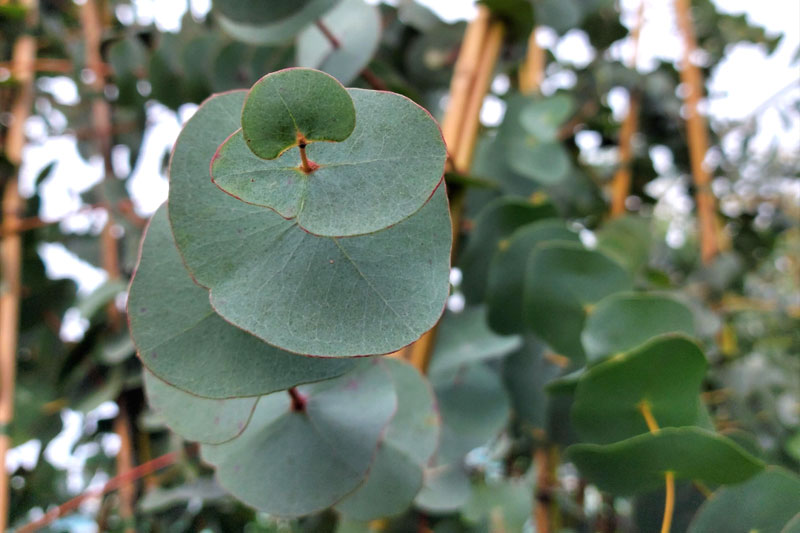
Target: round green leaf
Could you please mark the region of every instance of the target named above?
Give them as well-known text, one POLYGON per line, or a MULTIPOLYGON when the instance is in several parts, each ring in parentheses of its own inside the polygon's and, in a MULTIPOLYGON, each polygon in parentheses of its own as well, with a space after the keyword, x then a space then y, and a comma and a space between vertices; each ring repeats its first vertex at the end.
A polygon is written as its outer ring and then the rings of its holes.
POLYGON ((302 4, 298 2, 288 2, 280 0, 271 0, 270 4, 281 5, 281 11, 284 16, 280 18, 272 16, 268 10, 256 7, 259 13, 254 16, 248 6, 264 4, 258 0, 245 0, 241 3, 237 2, 235 9, 227 6, 228 0, 215 1, 216 18, 223 30, 233 38, 246 43, 258 45, 282 43, 292 38, 306 26, 321 16, 336 4, 337 0, 303 0, 302 4))
POLYGON ((519 120, 522 128, 541 142, 557 141, 559 129, 572 113, 574 108, 573 98, 565 94, 558 94, 549 98, 536 100, 525 106, 519 116, 519 120))
POLYGON ((186 439, 203 443, 218 444, 233 439, 244 430, 259 398, 210 399, 194 396, 169 385, 145 369, 144 374, 144 386, 148 403, 153 410, 162 418, 168 427, 186 439))
POLYGON ((176 387, 193 394, 210 398, 226 398, 261 395, 307 383, 339 376, 353 367, 350 361, 307 358, 279 350, 227 323, 213 311, 209 303, 208 291, 194 283, 185 269, 173 241, 166 212, 166 206, 162 206, 154 215, 146 231, 139 263, 128 295, 128 314, 131 333, 143 364, 159 378, 176 387))
POLYGON ((256 24, 261 24, 283 19, 306 7, 312 0, 296 0, 289 2, 282 0, 215 0, 214 7, 217 12, 235 21, 256 24))
POLYGON ((548 409, 550 399, 545 389, 545 385, 560 374, 561 369, 544 357, 544 346, 531 335, 527 335, 521 348, 508 356, 503 361, 503 379, 512 402, 515 419, 525 425, 533 428, 546 429, 548 409))
MULTIPOLYGON (((296 130, 311 140, 323 140, 322 133, 338 130, 339 123, 312 131, 316 118, 336 116, 337 110, 326 111, 318 116, 318 110, 328 108, 315 103, 323 99, 337 100, 338 96, 329 97, 327 89, 314 96, 301 89, 312 81, 295 87, 297 107, 290 100, 285 108, 290 110, 287 123, 278 128, 281 134, 270 144, 266 136, 248 135, 248 124, 274 124, 283 118, 269 119, 279 113, 260 96, 267 88, 259 86, 268 76, 252 88, 244 107, 242 133, 236 133, 224 143, 214 157, 211 170, 215 184, 229 194, 248 203, 273 209, 284 218, 294 219, 300 227, 312 234, 332 237, 360 235, 382 230, 411 216, 424 205, 441 182, 446 154, 439 127, 427 112, 407 98, 394 93, 352 89, 343 94, 355 103, 356 127, 348 139, 335 143, 315 143, 307 146, 307 156, 318 167, 308 174, 302 172, 299 148, 289 150, 275 160, 263 160, 268 144, 270 154, 288 146, 285 142, 297 143, 296 130), (294 128, 295 123, 299 128, 284 131, 283 126, 294 128), (312 111, 307 114, 300 109, 304 106, 312 111)), ((338 84, 334 79, 317 71, 294 69, 284 72, 294 74, 314 73, 338 84)))
POLYGON ((305 411, 293 411, 288 393, 277 393, 260 398, 250 424, 238 438, 220 445, 203 445, 202 457, 216 467, 219 482, 237 498, 261 511, 280 516, 300 516, 320 511, 334 505, 363 482, 374 459, 380 438, 397 407, 397 399, 391 377, 379 360, 361 362, 357 369, 337 379, 300 388, 298 392, 306 398, 305 411))
POLYGON ((573 425, 580 436, 587 441, 599 443, 609 443, 647 432, 648 428, 640 406, 646 404, 660 427, 696 425, 699 409, 699 393, 707 365, 705 356, 695 342, 680 336, 665 336, 651 341, 629 352, 617 355, 588 369, 579 379, 571 414, 573 425))
POLYGON ((691 479, 716 484, 729 484, 743 482, 764 469, 764 464, 728 439, 712 432, 694 427, 678 428, 664 428, 654 433, 647 433, 609 445, 581 444, 570 446, 566 451, 566 458, 577 466, 583 476, 602 490, 621 495, 629 495, 663 486, 666 472, 673 471, 676 479, 691 479))
POLYGON ((562 221, 546 219, 518 228, 495 254, 490 263, 487 284, 487 303, 489 311, 488 317, 489 323, 495 331, 506 334, 518 333, 525 329, 523 318, 523 303, 525 268, 530 253, 539 243, 551 241, 579 242, 577 234, 569 230, 562 221))
POLYGON ((453 512, 460 508, 468 502, 471 495, 471 487, 468 475, 460 463, 453 463, 448 465, 431 467, 425 471, 425 481, 422 489, 418 494, 414 501, 415 506, 428 513, 435 514, 444 514, 453 512))
POLYGON ((490 443, 506 425, 510 416, 510 400, 498 375, 483 364, 474 364, 466 367, 454 368, 430 377, 435 391, 442 420, 442 435, 440 447, 437 457, 437 463, 443 465, 462 460, 465 455, 474 448, 490 443))
POLYGON ((615 354, 629 350, 656 336, 667 333, 683 333, 689 336, 695 335, 694 318, 690 309, 676 299, 666 295, 639 293, 622 293, 612 295, 600 301, 589 313, 581 338, 588 361, 593 362, 615 354))
MULTIPOLYGON (((264 159, 275 159, 286 150, 299 144, 321 141, 342 141, 348 138, 355 128, 356 112, 353 101, 345 88, 333 77, 317 70, 300 68, 290 68, 266 75, 253 85, 248 94, 242 110, 242 134, 248 148, 258 157, 264 159)), ((236 164, 235 158, 243 156, 235 152, 229 155, 226 151, 227 142, 214 158, 213 165, 226 176, 236 168, 227 170, 224 164, 236 164), (229 157, 235 161, 225 161, 229 157)))
POLYGON ((800 533, 800 512, 798 512, 785 526, 780 533, 800 533))
POLYGON ((471 364, 504 356, 521 346, 521 340, 519 336, 504 336, 498 335, 488 328, 486 321, 486 309, 482 306, 475 306, 464 309, 461 313, 446 313, 438 326, 434 354, 427 372, 432 375, 465 365, 471 364))
POLYGON ((350 520, 366 521, 398 514, 408 508, 423 485, 423 470, 436 449, 440 430, 440 422, 431 387, 413 367, 397 359, 387 359, 384 363, 391 374, 397 395, 398 409, 387 429, 365 483, 335 507, 350 520))
POLYGON ((500 248, 501 241, 511 235, 517 228, 541 219, 555 217, 557 213, 552 205, 546 204, 535 205, 525 199, 508 197, 503 197, 492 202, 481 211, 475 222, 475 226, 459 261, 459 265, 463 272, 462 288, 468 301, 476 303, 481 301, 485 298, 488 273, 491 259, 500 248))
POLYGON ((442 186, 416 215, 388 229, 369 235, 344 239, 316 237, 269 210, 246 204, 226 195, 210 182, 208 165, 219 144, 238 127, 238 111, 242 105, 244 92, 234 92, 213 97, 200 107, 181 132, 171 159, 169 209, 175 241, 191 274, 198 283, 211 289, 212 306, 228 321, 281 348, 298 353, 327 356, 346 356, 388 353, 414 341, 437 322, 449 293, 449 250, 452 237, 447 200, 442 186))
POLYGON ((510 167, 520 174, 544 185, 552 185, 560 182, 567 176, 571 168, 571 163, 569 155, 561 143, 555 142, 541 142, 532 135, 514 138, 508 145, 510 167))
POLYGON ((613 293, 631 289, 632 278, 619 264, 599 252, 584 249, 579 244, 559 243, 542 243, 530 255, 526 268, 523 311, 526 325, 544 340, 557 352, 574 360, 581 361, 585 356, 580 340, 586 316, 586 307, 613 293))
POLYGON ((729 533, 781 533, 796 513, 800 512, 800 476, 778 467, 768 467, 765 471, 742 484, 722 488, 715 492, 712 498, 703 504, 689 527, 689 533, 711 533, 722 531, 729 533))
POLYGON ((650 220, 640 216, 628 215, 607 221, 597 232, 597 249, 605 253, 627 267, 630 271, 635 272, 647 263, 652 245, 656 239, 652 236, 651 224, 650 220))
POLYGON ((335 46, 316 25, 309 26, 299 34, 297 42, 297 66, 317 68, 332 75, 344 84, 352 82, 368 64, 377 50, 380 39, 382 22, 379 9, 375 5, 367 4, 362 0, 344 0, 320 19, 337 41, 335 46))

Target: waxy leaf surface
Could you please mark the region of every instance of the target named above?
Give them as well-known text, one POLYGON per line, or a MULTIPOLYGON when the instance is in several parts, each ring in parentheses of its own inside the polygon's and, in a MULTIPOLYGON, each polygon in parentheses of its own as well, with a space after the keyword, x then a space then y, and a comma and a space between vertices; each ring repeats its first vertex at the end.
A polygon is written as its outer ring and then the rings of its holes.
POLYGON ((382 22, 378 6, 367 4, 362 0, 342 0, 340 4, 326 14, 320 21, 336 40, 336 45, 315 25, 308 26, 297 38, 297 66, 317 68, 337 78, 342 84, 350 84, 368 64, 377 50, 380 40, 382 22))
POLYGON ((280 5, 280 12, 285 15, 279 19, 263 8, 263 3, 258 0, 253 0, 238 2, 232 6, 225 0, 214 2, 217 13, 216 19, 224 31, 236 40, 257 45, 282 43, 292 38, 305 27, 321 16, 335 5, 338 0, 304 0, 300 2, 287 2, 283 0, 275 0, 269 3, 280 5))
POLYGON ((168 427, 186 439, 203 443, 218 444, 233 439, 244 430, 256 405, 258 397, 225 399, 211 399, 195 396, 174 387, 161 380, 144 368, 144 386, 149 406, 160 416, 168 427))
POLYGON ((615 354, 629 350, 658 335, 669 333, 683 333, 690 336, 695 335, 694 318, 690 309, 674 298, 664 295, 641 293, 618 293, 610 296, 600 301, 589 313, 581 338, 588 362, 593 362, 615 354))
POLYGON ((713 496, 702 505, 695 518, 688 529, 689 533, 713 533, 721 531, 728 533, 782 533, 796 514, 800 513, 800 476, 778 467, 768 467, 763 472, 744 483, 719 489, 713 496))
POLYGON ((396 515, 408 508, 423 485, 423 471, 437 447, 440 430, 440 421, 431 387, 418 371, 408 364, 396 359, 387 359, 383 362, 392 377, 398 400, 398 408, 379 445, 375 461, 371 467, 366 482, 335 507, 349 519, 364 521, 396 515))
POLYGON ((250 424, 238 438, 220 445, 203 445, 202 457, 215 466, 219 482, 236 497, 259 510, 280 516, 300 516, 320 511, 335 504, 363 483, 374 460, 381 435, 397 409, 397 398, 391 377, 379 360, 359 362, 359 368, 335 380, 299 388, 299 393, 306 398, 305 411, 293 411, 288 393, 277 393, 260 398, 250 424))
POLYGON ((493 330, 505 334, 519 333, 525 330, 523 315, 523 303, 525 272, 528 257, 534 248, 541 243, 551 241, 579 242, 577 234, 569 230, 561 220, 541 220, 522 227, 513 232, 506 242, 495 254, 491 261, 487 283, 487 303, 489 311, 488 320, 493 330))
MULTIPOLYGON (((378 231, 398 223, 417 212, 428 200, 441 182, 446 154, 439 127, 426 111, 405 97, 392 93, 353 89, 348 90, 355 104, 356 123, 354 132, 342 142, 311 143, 306 148, 307 157, 319 168, 307 174, 302 171, 299 148, 290 149, 275 160, 263 160, 247 148, 261 143, 248 140, 247 124, 253 115, 248 110, 258 83, 251 92, 244 109, 242 134, 235 134, 222 145, 214 158, 211 170, 215 184, 229 194, 248 203, 273 209, 284 218, 294 219, 300 227, 315 235, 335 237, 359 235, 378 231)), ((268 123, 269 114, 265 113, 256 123, 268 123)), ((308 95, 297 101, 308 106, 308 95)), ((325 99, 327 95, 320 95, 310 101, 325 99)), ((316 73, 333 81, 328 75, 316 73)), ((293 131, 286 136, 296 137, 293 131)))
POLYGON ((170 167, 169 213, 175 240, 190 273, 198 283, 211 289, 211 305, 228 321, 281 348, 298 353, 327 356, 347 356, 388 353, 414 341, 435 324, 443 310, 449 290, 449 252, 452 236, 446 194, 442 186, 417 214, 391 228, 370 235, 340 239, 313 236, 270 210, 240 202, 219 190, 210 180, 208 165, 219 144, 236 129, 245 92, 234 92, 210 98, 187 123, 177 141, 170 167))
MULTIPOLYGON (((290 148, 298 145, 300 138, 305 143, 324 141, 338 142, 347 139, 355 128, 356 112, 353 102, 346 90, 338 81, 329 75, 313 69, 291 68, 265 75, 252 86, 242 108, 242 135, 249 150, 258 157, 264 159, 274 159, 290 148)), ((227 175, 239 167, 228 169, 223 163, 234 165, 245 155, 235 151, 231 153, 226 152, 227 143, 221 147, 213 164, 227 175)))
POLYGON ((697 480, 714 484, 729 484, 742 482, 764 469, 764 464, 729 439, 709 431, 693 427, 678 428, 665 428, 653 433, 647 433, 609 445, 581 444, 570 446, 566 451, 566 459, 574 463, 586 479, 602 490, 621 495, 628 495, 657 488, 663 485, 666 471, 673 471, 676 479, 697 480))
POLYGON ((585 356, 580 340, 586 316, 586 307, 613 293, 631 289, 632 278, 620 265, 601 253, 584 249, 580 245, 565 243, 543 243, 531 253, 526 267, 524 303, 524 315, 527 326, 559 353, 577 361, 582 361, 585 356))
POLYGON ((459 461, 446 465, 432 467, 426 470, 424 486, 415 499, 415 506, 430 514, 446 514, 457 510, 467 503, 472 493, 469 476, 459 461))
POLYGON ((140 358, 148 370, 171 385, 196 395, 212 398, 227 398, 267 394, 303 383, 318 381, 338 376, 352 368, 351 361, 307 358, 279 350, 229 324, 214 312, 209 303, 208 291, 194 283, 185 269, 171 235, 165 205, 154 214, 146 232, 140 259, 128 296, 128 313, 131 334, 137 346, 140 358))
POLYGON ((486 317, 486 308, 482 306, 471 306, 458 313, 446 313, 438 326, 434 353, 428 370, 429 374, 433 375, 446 370, 501 357, 520 347, 522 339, 518 336, 504 336, 496 334, 488 327, 486 317))
POLYGON ((431 376, 442 419, 442 436, 440 448, 437 454, 437 463, 443 465, 461 461, 466 453, 477 447, 489 444, 500 433, 507 423, 510 416, 510 401, 499 376, 485 365, 479 363, 460 368, 452 368, 431 376))
POLYGON ((487 280, 491 259, 500 248, 500 242, 511 235, 518 228, 534 221, 557 216, 553 206, 549 204, 535 205, 523 198, 498 198, 485 207, 475 220, 475 226, 458 264, 464 273, 462 287, 468 302, 478 303, 485 298, 487 280))
POLYGON ((665 336, 651 341, 629 352, 617 355, 592 367, 582 374, 578 382, 572 409, 572 423, 579 435, 588 442, 609 443, 647 432, 648 428, 640 406, 646 403, 659 427, 696 425, 700 404, 699 393, 707 365, 706 358, 696 343, 687 338, 679 336, 665 336))

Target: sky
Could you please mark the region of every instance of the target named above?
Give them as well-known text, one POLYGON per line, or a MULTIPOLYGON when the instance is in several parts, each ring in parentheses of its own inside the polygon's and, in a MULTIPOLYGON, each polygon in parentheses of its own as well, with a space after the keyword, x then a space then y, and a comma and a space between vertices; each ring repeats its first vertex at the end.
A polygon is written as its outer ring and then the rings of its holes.
MULTIPOLYGON (((759 46, 734 45, 710 79, 707 109, 712 121, 746 118, 782 89, 785 101, 800 99, 800 65, 790 63, 800 44, 800 3, 796 0, 776 0, 757 2, 750 0, 714 0, 722 11, 735 14, 745 13, 752 22, 762 25, 771 33, 783 33, 784 37, 777 51, 769 58, 759 46)), ((29 119, 25 128, 31 143, 25 148, 19 183, 23 194, 32 195, 34 181, 39 171, 53 160, 57 165, 43 187, 42 219, 63 220, 60 225, 65 231, 98 232, 105 222, 105 213, 101 210, 75 212, 81 208, 79 194, 102 179, 103 163, 97 157, 86 162, 78 155, 75 137, 65 132, 66 120, 43 99, 37 102, 37 115, 29 119), (51 126, 62 130, 63 134, 49 135, 47 122, 41 117, 46 117, 51 126)), ((128 185, 139 215, 150 215, 167 197, 167 180, 161 169, 161 158, 171 147, 183 123, 197 107, 189 103, 175 113, 155 102, 147 106, 148 124, 141 154, 134 167, 128 185)), ((656 59, 677 60, 682 46, 676 34, 672 2, 661 0, 645 0, 645 23, 642 30, 638 68, 645 73, 651 70, 656 59)), ((124 23, 156 24, 161 30, 176 30, 187 7, 198 17, 210 10, 210 0, 134 0, 134 8, 119 6, 115 15, 124 23)), ((40 250, 51 277, 71 277, 79 283, 81 295, 87 296, 107 278, 104 272, 83 262, 58 244, 44 244, 40 250)), ((772 145, 795 155, 800 150, 800 119, 796 114, 788 126, 769 108, 759 115, 759 135, 753 149, 768 150, 772 145)), ((65 411, 65 431, 44 454, 71 472, 79 472, 89 450, 71 450, 80 434, 75 428, 87 423, 65 411)), ((575 30, 560 39, 545 28, 538 36, 541 44, 552 50, 560 60, 580 65, 590 60, 592 51, 584 34, 575 30)), ((477 11, 474 0, 419 0, 450 22, 472 18, 477 11)), ((76 103, 79 97, 74 82, 64 77, 39 79, 39 89, 52 93, 60 103, 76 103)), ((66 339, 79 339, 87 323, 73 310, 65 319, 62 334, 66 339)), ((497 123, 502 116, 503 104, 497 96, 489 95, 481 119, 487 124, 497 123)), ((9 456, 9 467, 38 456, 41 445, 30 444, 9 456)), ((114 173, 123 178, 130 173, 124 148, 114 148, 114 173)), ((621 0, 624 22, 630 25, 635 18, 640 0, 621 0)), ((609 101, 618 116, 624 115, 625 95, 616 92, 609 101)), ((677 191, 671 201, 673 208, 688 215, 685 198, 677 191)), ((562 76, 547 80, 545 86, 549 92, 570 81, 562 76)), ((629 43, 623 42, 614 47, 614 53, 621 57, 629 57, 629 43)), ((106 405, 93 416, 114 417, 114 406, 106 405)), ((492 85, 501 94, 509 83, 501 77, 492 85)), ((680 232, 678 227, 673 236, 680 245, 680 232)), ((114 443, 110 442, 105 453, 113 453, 114 443)), ((82 486, 87 480, 75 479, 75 486, 82 486)), ((795 194, 800 203, 799 185, 795 194)))

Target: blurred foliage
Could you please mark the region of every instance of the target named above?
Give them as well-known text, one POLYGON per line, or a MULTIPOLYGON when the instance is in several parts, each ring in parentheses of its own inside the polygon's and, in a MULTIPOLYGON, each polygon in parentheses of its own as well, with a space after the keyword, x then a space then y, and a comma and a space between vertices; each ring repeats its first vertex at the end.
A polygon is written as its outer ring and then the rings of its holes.
MULTIPOLYGON (((508 24, 509 33, 497 72, 510 86, 493 94, 507 109, 499 124, 483 125, 471 176, 453 175, 450 189, 466 191, 462 243, 454 265, 463 268, 464 282, 454 293, 466 292, 471 314, 488 300, 483 287, 498 246, 538 218, 561 218, 568 229, 626 268, 637 291, 668 292, 691 309, 709 364, 699 394, 713 427, 761 459, 796 474, 800 469, 800 236, 797 184, 800 154, 754 149, 758 114, 773 108, 787 121, 797 121, 798 101, 775 100, 742 121, 712 124, 714 192, 721 205, 721 225, 731 245, 708 267, 700 263, 693 216, 668 205, 670 188, 691 204, 689 160, 676 65, 663 61, 647 74, 631 69, 610 49, 628 34, 611 0, 486 0, 481 2, 508 24), (515 78, 533 25, 550 26, 559 36, 575 30, 584 32, 595 53, 585 67, 559 60, 547 49, 547 78, 573 80, 547 89, 547 97, 520 94, 515 78), (613 174, 620 126, 609 103, 609 92, 622 88, 641 97, 639 128, 635 143, 629 217, 608 222, 607 188, 613 174), (491 219, 499 204, 527 203, 532 197, 538 212, 491 219), (575 138, 585 133, 600 138, 597 149, 582 149, 575 138), (653 159, 659 149, 670 155, 666 173, 653 159)), ((339 521, 333 511, 291 522, 263 515, 239 503, 218 486, 209 467, 147 407, 142 390, 141 368, 125 326, 109 321, 108 305, 121 307, 138 255, 144 217, 130 196, 132 170, 142 158, 155 106, 186 111, 213 93, 249 87, 264 74, 294 65, 298 50, 293 36, 255 45, 222 28, 216 9, 199 20, 187 13, 177 34, 159 31, 155 25, 130 24, 118 13, 136 13, 128 0, 105 1, 102 54, 110 69, 103 95, 92 94, 87 75, 78 3, 65 0, 42 1, 38 27, 39 57, 63 60, 70 68, 39 74, 41 79, 64 75, 79 89, 79 102, 64 104, 44 83, 37 83, 36 114, 49 136, 70 135, 84 160, 101 156, 90 119, 93 98, 104 97, 112 106, 111 145, 126 155, 128 171, 106 179, 79 195, 84 229, 50 221, 23 234, 23 290, 13 444, 38 440, 42 451, 34 468, 18 467, 12 474, 11 524, 19 525, 115 473, 112 413, 97 406, 123 404, 132 422, 135 460, 139 464, 172 450, 185 451, 178 465, 147 477, 139 484, 135 531, 372 532, 371 525, 339 521), (106 282, 89 295, 79 292, 72 281, 49 277, 40 255, 44 243, 58 243, 92 266, 102 265, 98 234, 107 208, 113 216, 123 279, 106 282), (75 340, 65 340, 61 323, 79 316, 84 332, 75 340), (43 450, 59 442, 70 466, 49 461, 43 450), (66 408, 81 414, 74 436, 63 435, 66 408)), ((409 531, 428 526, 435 532, 522 531, 531 514, 531 493, 536 484, 530 450, 542 446, 564 446, 580 441, 569 420, 573 391, 587 382, 578 360, 566 361, 529 329, 500 351, 490 341, 452 376, 446 371, 430 375, 451 439, 445 441, 415 507, 381 525, 381 531, 409 531), (462 427, 464 412, 481 414, 462 427), (546 386, 561 377, 557 391, 546 386)), ((388 89, 411 97, 440 120, 465 24, 449 24, 411 0, 401 0, 396 7, 381 4, 381 39, 367 67, 388 89)), ((781 41, 739 15, 722 14, 711 0, 692 1, 703 72, 709 77, 737 42, 754 43, 772 53, 781 41)), ((551 501, 561 510, 563 531, 590 531, 608 517, 609 505, 589 506, 583 481, 572 465, 562 464, 551 501)), ((618 531, 650 531, 664 498, 658 491, 616 500, 618 531)), ((119 517, 115 497, 111 496, 53 524, 49 531, 71 531, 90 522, 107 531, 130 531, 119 517)), ((14 2, 0 2, 0 61, 10 61, 13 42, 25 31, 25 10, 14 2)), ((679 487, 675 531, 688 526, 704 498, 688 483, 679 487)), ((14 75, 0 66, 0 140, 7 135, 6 111, 16 92, 14 75)), ((53 166, 43 169, 26 204, 25 218, 37 217, 53 166)), ((438 363, 452 357, 452 345, 439 344, 438 363)), ((1 183, 15 170, 2 158, 1 183)), ((371 84, 361 75, 348 85, 367 88, 371 84)), ((739 491, 725 488, 723 506, 739 491)), ((465 337, 482 330, 464 325, 465 337)))

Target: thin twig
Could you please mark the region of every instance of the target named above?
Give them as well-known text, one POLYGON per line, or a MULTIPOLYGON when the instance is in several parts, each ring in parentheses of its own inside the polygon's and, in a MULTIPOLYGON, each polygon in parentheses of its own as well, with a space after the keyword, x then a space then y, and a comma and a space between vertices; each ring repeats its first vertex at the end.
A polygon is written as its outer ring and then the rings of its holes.
MULTIPOLYGON (((366 67, 360 72, 360 76, 375 90, 388 90, 388 87, 385 82, 367 67, 366 67)), ((320 18, 315 23, 315 24, 332 46, 335 51, 342 47, 342 43, 320 18)))
POLYGON ((165 454, 129 470, 112 478, 100 489, 86 491, 62 504, 57 508, 50 511, 37 520, 19 528, 16 533, 32 533, 50 524, 54 521, 76 510, 86 499, 96 498, 125 486, 160 469, 173 465, 180 458, 181 453, 176 451, 165 454))

